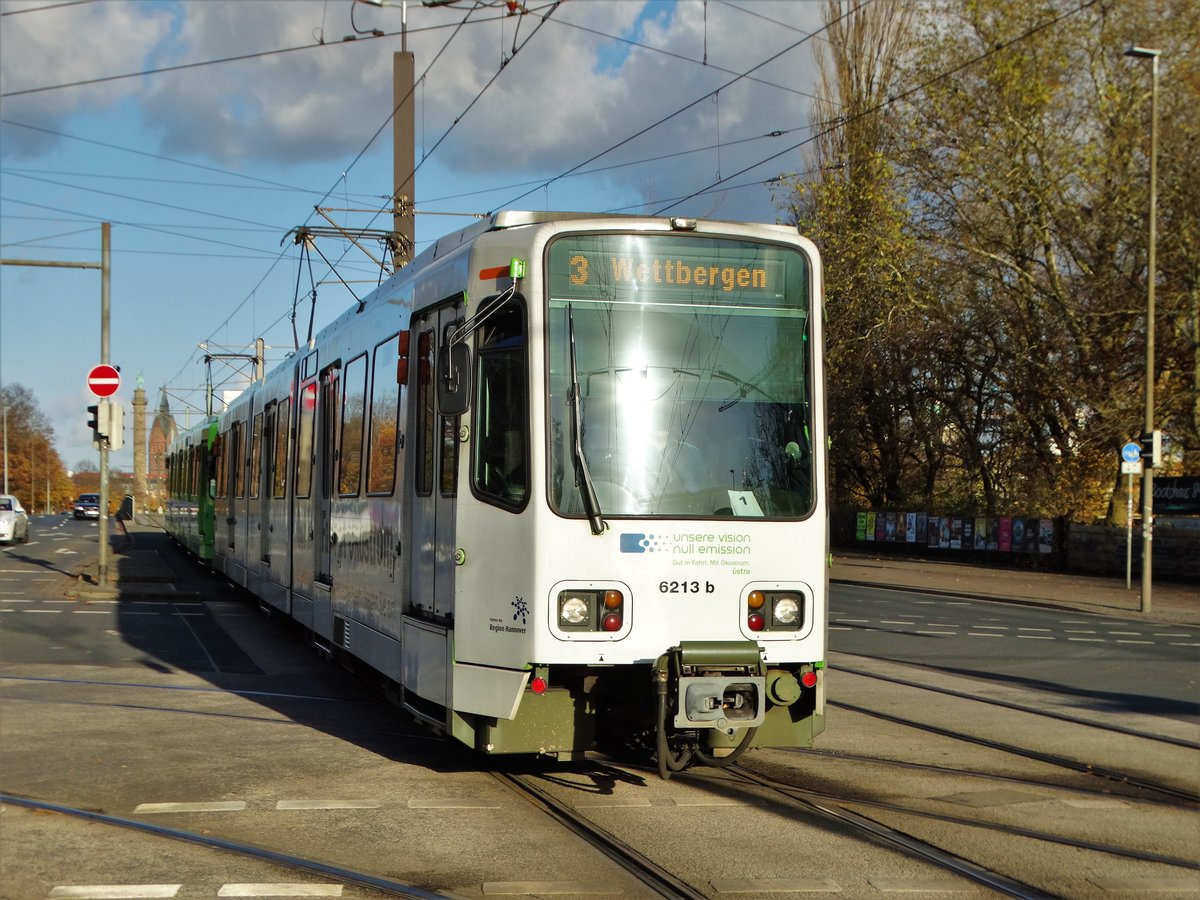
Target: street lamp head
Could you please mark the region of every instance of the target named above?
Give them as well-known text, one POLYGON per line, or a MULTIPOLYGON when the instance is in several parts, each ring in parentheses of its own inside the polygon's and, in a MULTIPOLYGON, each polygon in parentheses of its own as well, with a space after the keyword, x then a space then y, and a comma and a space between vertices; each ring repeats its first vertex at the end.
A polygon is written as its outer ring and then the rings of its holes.
POLYGON ((1153 49, 1132 45, 1123 52, 1126 57, 1152 59, 1157 57, 1163 52, 1159 49, 1153 49))

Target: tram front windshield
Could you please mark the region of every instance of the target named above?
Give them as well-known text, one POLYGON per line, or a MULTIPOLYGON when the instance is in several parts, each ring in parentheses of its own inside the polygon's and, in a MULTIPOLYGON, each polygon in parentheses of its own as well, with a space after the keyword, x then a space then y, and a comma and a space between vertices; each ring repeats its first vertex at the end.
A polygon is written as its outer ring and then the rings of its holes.
POLYGON ((549 247, 548 323, 550 447, 549 494, 551 505, 564 516, 587 515, 589 483, 602 516, 741 517, 803 517, 813 507, 811 284, 809 259, 794 247, 696 235, 592 234, 560 236, 549 247))

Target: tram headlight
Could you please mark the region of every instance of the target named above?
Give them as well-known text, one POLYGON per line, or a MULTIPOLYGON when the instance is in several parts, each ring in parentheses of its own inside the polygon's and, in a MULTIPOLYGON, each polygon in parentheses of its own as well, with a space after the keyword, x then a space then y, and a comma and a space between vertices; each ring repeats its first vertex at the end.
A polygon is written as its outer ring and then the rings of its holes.
POLYGON ((776 624, 786 627, 794 627, 799 621, 801 610, 798 598, 792 595, 783 595, 776 600, 773 611, 773 618, 776 624))
POLYGON ((560 622, 565 626, 573 626, 577 627, 588 623, 592 618, 590 605, 583 597, 576 595, 568 595, 559 597, 559 612, 560 622))

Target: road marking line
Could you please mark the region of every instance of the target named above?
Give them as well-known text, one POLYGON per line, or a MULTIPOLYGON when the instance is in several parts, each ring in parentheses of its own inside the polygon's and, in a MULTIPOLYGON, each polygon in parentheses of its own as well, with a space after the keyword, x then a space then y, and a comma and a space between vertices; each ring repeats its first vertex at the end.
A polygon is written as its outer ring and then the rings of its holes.
POLYGON ((26 609, 22 611, 29 614, 60 614, 64 611, 60 609, 26 609))
POLYGON ((1018 631, 1048 632, 1047 633, 1053 629, 1048 628, 1032 627, 1028 627, 1018 626, 1018 631))
POLYGON ((1046 635, 1030 635, 1020 634, 1015 636, 1019 639, 1047 640, 1052 641, 1057 639, 1054 636, 1046 635))
POLYGON ((73 898, 73 900, 103 900, 108 897, 117 900, 125 900, 125 898, 173 898, 181 888, 183 884, 140 884, 138 885, 78 885, 56 886, 49 893, 48 898, 73 898))
POLYGON ((246 801, 218 801, 214 802, 184 802, 144 803, 137 806, 133 812, 147 814, 178 812, 205 812, 228 811, 241 811, 246 809, 246 801))
POLYGON ((918 630, 914 633, 929 635, 947 635, 954 636, 958 634, 957 632, 949 631, 918 630))
POLYGON ((1100 638, 1088 638, 1070 637, 1066 639, 1069 641, 1082 642, 1086 642, 1105 643, 1106 641, 1100 638))
POLYGON ((998 626, 982 625, 978 625, 974 626, 981 629, 1002 630, 1009 630, 1009 626, 998 626))
POLYGON ((1118 639, 1114 642, 1121 644, 1153 645, 1156 642, 1147 640, 1138 640, 1118 639))
POLYGON ((990 633, 972 632, 968 632, 966 636, 976 636, 994 638, 1002 638, 1007 636, 1005 635, 990 633))
POLYGON ((341 897, 343 886, 339 884, 266 883, 254 884, 247 883, 243 884, 226 884, 219 889, 217 897, 341 897))
POLYGON ((1069 634, 1098 634, 1094 629, 1064 629, 1065 632, 1069 634))

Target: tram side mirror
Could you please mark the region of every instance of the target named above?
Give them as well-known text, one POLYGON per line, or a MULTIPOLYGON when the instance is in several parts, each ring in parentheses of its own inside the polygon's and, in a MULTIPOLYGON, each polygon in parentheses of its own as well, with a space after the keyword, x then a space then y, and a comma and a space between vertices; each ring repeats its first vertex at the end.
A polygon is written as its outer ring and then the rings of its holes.
POLYGON ((410 331, 401 331, 398 337, 398 355, 396 373, 396 380, 398 385, 406 385, 408 381, 409 353, 409 347, 410 331))
POLYGON ((439 412, 445 416, 454 416, 461 415, 469 409, 471 392, 471 353, 466 343, 459 342, 442 347, 439 362, 437 387, 439 412))

